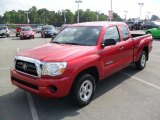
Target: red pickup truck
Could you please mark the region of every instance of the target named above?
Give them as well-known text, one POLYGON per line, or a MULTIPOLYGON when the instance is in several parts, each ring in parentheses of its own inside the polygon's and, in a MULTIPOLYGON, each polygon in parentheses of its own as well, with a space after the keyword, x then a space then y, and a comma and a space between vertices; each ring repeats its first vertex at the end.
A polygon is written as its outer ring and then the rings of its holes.
POLYGON ((89 104, 93 97, 94 91, 95 93, 96 83, 99 81, 126 67, 132 63, 135 63, 137 69, 141 70, 145 68, 146 62, 148 60, 150 51, 152 50, 152 36, 148 34, 146 35, 135 34, 131 34, 126 24, 121 22, 87 22, 85 23, 74 24, 66 28, 59 33, 51 42, 17 54, 15 58, 15 67, 11 71, 11 80, 13 84, 19 87, 32 93, 37 94, 44 97, 61 97, 65 96, 70 95, 77 104, 83 106, 89 104))

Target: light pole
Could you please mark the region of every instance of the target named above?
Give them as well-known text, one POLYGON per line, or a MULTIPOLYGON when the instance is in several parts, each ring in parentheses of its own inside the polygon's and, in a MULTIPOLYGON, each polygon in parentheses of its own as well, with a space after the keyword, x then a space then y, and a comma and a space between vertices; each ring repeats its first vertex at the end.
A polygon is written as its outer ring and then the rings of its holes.
POLYGON ((140 7, 140 12, 139 21, 141 18, 141 9, 144 4, 145 3, 138 3, 138 4, 140 7))
POLYGON ((82 3, 82 0, 75 0, 75 1, 78 5, 78 14, 77 19, 77 23, 79 23, 79 3, 82 3))
POLYGON ((148 21, 149 21, 151 12, 147 12, 148 21))
POLYGON ((99 21, 99 12, 101 11, 97 11, 96 18, 97 16, 97 21, 99 21))
POLYGON ((125 20, 127 20, 127 15, 128 11, 124 11, 125 15, 125 20))
POLYGON ((111 22, 113 17, 112 4, 112 0, 111 0, 111 4, 110 8, 111 6, 109 13, 109 18, 111 22))
POLYGON ((29 11, 25 11, 25 12, 27 16, 27 24, 30 23, 28 16, 28 15, 30 12, 29 11))
POLYGON ((64 19, 64 24, 66 24, 66 12, 68 11, 64 10, 63 9, 64 19))

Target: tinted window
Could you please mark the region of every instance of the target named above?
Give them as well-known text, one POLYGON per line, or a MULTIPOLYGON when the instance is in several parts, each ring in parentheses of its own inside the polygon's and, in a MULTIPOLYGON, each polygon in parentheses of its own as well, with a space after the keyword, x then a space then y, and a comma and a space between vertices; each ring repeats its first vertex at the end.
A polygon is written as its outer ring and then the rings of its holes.
POLYGON ((104 40, 109 39, 115 39, 118 43, 120 40, 119 34, 118 30, 116 26, 112 27, 111 27, 107 29, 104 36, 104 40))
POLYGON ((121 26, 121 29, 123 40, 128 40, 130 37, 130 35, 127 27, 125 26, 121 26))
POLYGON ((43 30, 54 30, 54 27, 52 26, 45 26, 44 25, 43 30))
POLYGON ((22 30, 20 31, 31 31, 33 29, 29 27, 24 27, 20 29, 22 30))

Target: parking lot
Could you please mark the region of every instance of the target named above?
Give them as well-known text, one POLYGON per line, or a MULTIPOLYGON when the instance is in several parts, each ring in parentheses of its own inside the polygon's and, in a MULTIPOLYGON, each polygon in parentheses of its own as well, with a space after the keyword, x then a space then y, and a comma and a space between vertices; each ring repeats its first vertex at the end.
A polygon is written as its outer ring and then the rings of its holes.
POLYGON ((153 44, 153 49, 150 55, 149 61, 147 63, 146 68, 142 71, 137 71, 133 65, 131 65, 125 69, 113 75, 98 83, 95 95, 93 101, 87 106, 83 108, 79 108, 73 105, 69 97, 67 97, 60 99, 48 99, 37 96, 24 91, 12 85, 10 81, 10 68, 13 67, 14 57, 17 52, 32 48, 35 46, 44 44, 50 42, 51 38, 41 38, 40 34, 36 34, 36 38, 29 40, 21 40, 13 34, 8 38, 0 38, 0 101, 0 120, 62 120, 60 119, 69 120, 159 120, 160 118, 160 69, 160 39, 154 39, 153 44))

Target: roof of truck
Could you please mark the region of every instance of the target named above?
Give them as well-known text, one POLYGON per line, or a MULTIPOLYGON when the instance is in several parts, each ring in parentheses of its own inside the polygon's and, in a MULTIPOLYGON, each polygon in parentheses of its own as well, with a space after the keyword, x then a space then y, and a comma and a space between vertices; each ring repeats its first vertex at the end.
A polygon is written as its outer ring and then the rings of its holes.
POLYGON ((95 22, 86 22, 73 24, 70 26, 104 26, 117 25, 126 25, 126 23, 122 22, 116 22, 102 21, 97 21, 95 22))

